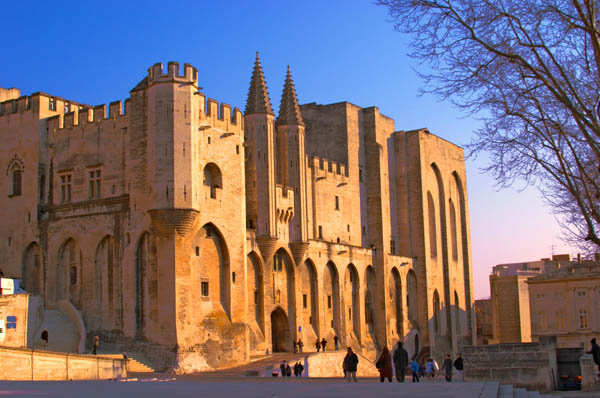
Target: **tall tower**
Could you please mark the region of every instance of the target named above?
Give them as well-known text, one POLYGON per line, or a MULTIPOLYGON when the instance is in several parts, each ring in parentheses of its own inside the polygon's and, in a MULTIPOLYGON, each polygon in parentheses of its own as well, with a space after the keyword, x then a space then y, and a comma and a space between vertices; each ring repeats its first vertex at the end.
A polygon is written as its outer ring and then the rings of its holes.
POLYGON ((306 173, 305 140, 305 128, 298 102, 296 92, 288 65, 280 106, 279 115, 276 120, 277 138, 277 164, 279 176, 279 181, 282 185, 294 188, 294 216, 290 225, 290 240, 294 242, 307 242, 307 216, 306 173))
MULTIPOLYGON (((245 110, 245 121, 246 145, 245 149, 246 163, 246 180, 247 224, 251 229, 256 228, 257 238, 269 241, 276 240, 276 227, 275 188, 276 181, 275 168, 275 150, 274 113, 271 106, 258 52, 257 52, 245 110)), ((267 250, 262 255, 266 258, 271 257, 267 250)))

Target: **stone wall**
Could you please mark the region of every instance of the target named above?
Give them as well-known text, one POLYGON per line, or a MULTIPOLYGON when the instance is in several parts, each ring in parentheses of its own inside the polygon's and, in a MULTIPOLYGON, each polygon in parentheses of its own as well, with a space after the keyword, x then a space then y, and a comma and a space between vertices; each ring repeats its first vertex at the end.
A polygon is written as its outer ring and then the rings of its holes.
POLYGON ((113 379, 127 376, 125 362, 121 359, 107 357, 69 354, 35 350, 0 347, 0 353, 3 365, 0 369, 0 380, 75 380, 98 379, 113 379))
POLYGON ((465 367, 465 381, 496 381, 543 392, 552 391, 557 384, 556 340, 548 338, 539 343, 504 344, 481 346, 468 346, 463 348, 463 356, 465 367))

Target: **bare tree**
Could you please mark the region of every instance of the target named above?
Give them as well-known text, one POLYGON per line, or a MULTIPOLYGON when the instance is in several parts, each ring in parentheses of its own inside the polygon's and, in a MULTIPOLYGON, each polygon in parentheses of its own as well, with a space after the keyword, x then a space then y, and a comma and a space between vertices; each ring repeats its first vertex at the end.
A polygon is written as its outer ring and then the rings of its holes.
POLYGON ((376 4, 387 7, 396 31, 411 35, 412 57, 420 61, 419 75, 425 80, 425 91, 451 101, 464 111, 482 117, 483 125, 467 148, 475 155, 483 151, 490 153, 491 159, 486 168, 501 186, 511 186, 517 179, 536 185, 559 218, 569 239, 592 251, 597 251, 600 246, 600 127, 595 108, 600 95, 600 35, 598 29, 599 0, 375 0, 376 4))

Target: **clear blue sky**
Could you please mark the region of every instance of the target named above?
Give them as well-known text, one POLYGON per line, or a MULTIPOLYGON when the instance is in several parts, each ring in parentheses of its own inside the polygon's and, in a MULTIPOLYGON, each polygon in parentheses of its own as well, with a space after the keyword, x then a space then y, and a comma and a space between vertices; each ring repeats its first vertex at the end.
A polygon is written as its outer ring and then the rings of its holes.
MULTIPOLYGON (((190 63, 198 68, 200 84, 208 96, 243 109, 255 54, 259 50, 273 105, 277 110, 287 64, 291 67, 300 102, 330 103, 346 100, 361 106, 378 106, 382 113, 395 119, 397 131, 428 127, 433 133, 460 145, 468 143, 479 122, 462 116, 451 104, 437 102, 432 96, 418 97, 417 92, 422 83, 410 67, 420 67, 407 56, 407 38, 393 31, 386 19, 386 9, 376 7, 367 0, 303 1, 197 1, 164 1, 81 1, 68 3, 24 2, 3 2, 0 29, 0 87, 17 87, 25 94, 41 91, 92 105, 96 105, 127 98, 130 90, 143 78, 148 67, 157 62, 177 61, 190 63)), ((560 242, 556 222, 539 198, 537 191, 494 190, 491 177, 479 174, 480 161, 467 161, 468 187, 476 297, 489 296, 488 275, 492 266, 499 263, 535 260, 551 254, 553 243, 557 252, 574 252, 560 242)))

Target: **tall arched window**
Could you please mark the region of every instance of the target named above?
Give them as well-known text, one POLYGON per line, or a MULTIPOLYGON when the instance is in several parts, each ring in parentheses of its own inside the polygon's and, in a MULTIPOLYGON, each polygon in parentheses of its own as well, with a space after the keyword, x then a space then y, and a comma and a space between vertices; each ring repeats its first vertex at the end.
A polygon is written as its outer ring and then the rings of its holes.
POLYGON ((16 162, 11 168, 11 177, 12 187, 11 196, 20 196, 22 193, 22 170, 20 166, 16 162))
POLYGON ((204 185, 209 188, 210 198, 215 199, 217 198, 217 190, 223 188, 221 171, 217 165, 213 163, 208 163, 204 169, 204 185))

